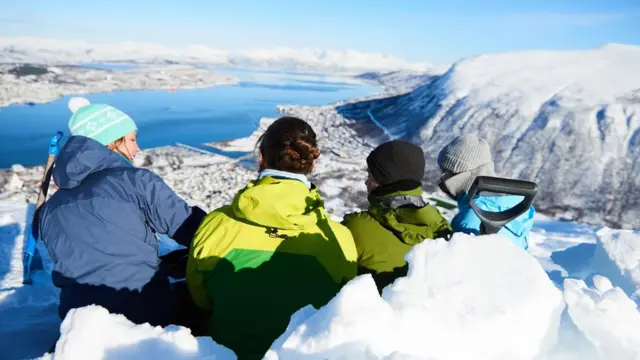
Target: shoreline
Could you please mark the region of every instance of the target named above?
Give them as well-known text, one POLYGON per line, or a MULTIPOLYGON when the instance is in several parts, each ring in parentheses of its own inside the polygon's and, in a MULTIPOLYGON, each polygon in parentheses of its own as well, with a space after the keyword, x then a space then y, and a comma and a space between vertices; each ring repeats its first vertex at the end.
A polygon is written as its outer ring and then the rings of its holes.
MULTIPOLYGON (((256 169, 252 166, 255 155, 253 153, 255 142, 259 136, 275 118, 262 117, 252 134, 246 137, 201 144, 197 147, 176 144, 143 150, 136 158, 134 164, 151 170, 161 176, 170 187, 191 204, 211 210, 231 201, 236 192, 254 178, 256 169), (233 156, 234 151, 244 153, 239 157, 233 156)), ((325 205, 329 212, 339 218, 346 213, 366 207, 366 190, 363 184, 366 176, 366 156, 373 146, 358 136, 358 131, 349 125, 350 121, 331 117, 321 118, 313 116, 311 109, 335 109, 336 105, 359 100, 353 99, 319 107, 312 106, 278 105, 279 116, 292 115, 307 119, 318 135, 322 154, 310 179, 319 186, 322 196, 327 200, 325 205)), ((38 185, 42 175, 43 165, 31 166, 14 165, 8 169, 0 169, 0 199, 36 202, 38 185)), ((56 190, 50 187, 50 195, 56 190)))
POLYGON ((239 79, 233 76, 221 74, 211 70, 182 65, 176 65, 141 67, 121 70, 107 70, 71 65, 52 66, 28 64, 0 64, 0 110, 10 106, 44 104, 52 102, 66 96, 77 96, 98 93, 107 93, 121 91, 175 91, 208 88, 225 85, 234 85, 239 83, 239 79))

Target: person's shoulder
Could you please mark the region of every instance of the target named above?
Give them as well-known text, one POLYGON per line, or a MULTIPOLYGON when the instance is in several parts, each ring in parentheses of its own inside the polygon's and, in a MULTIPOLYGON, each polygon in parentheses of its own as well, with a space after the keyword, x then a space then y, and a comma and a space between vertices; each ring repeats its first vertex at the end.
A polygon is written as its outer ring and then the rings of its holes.
POLYGON ((352 236, 351 232, 348 227, 344 225, 345 224, 331 219, 328 219, 329 226, 330 226, 337 235, 340 235, 344 237, 351 238, 352 238, 352 236))
POLYGON ((479 204, 499 210, 505 208, 511 208, 521 202, 524 198, 523 196, 513 195, 505 195, 501 196, 480 196, 476 197, 475 202, 479 204))
POLYGON ((116 167, 103 170, 93 175, 94 179, 99 177, 103 181, 112 181, 114 180, 127 183, 132 186, 136 187, 147 188, 151 185, 160 184, 165 184, 164 180, 158 175, 149 169, 130 166, 124 167, 116 167))
POLYGON ((201 227, 206 226, 213 226, 221 222, 233 220, 232 214, 232 210, 230 205, 225 205, 212 211, 205 216, 201 224, 201 227))
POLYGON ((479 195, 481 196, 476 196, 473 200, 476 204, 480 204, 489 206, 494 207, 496 207, 505 202, 502 198, 504 198, 504 196, 487 196, 479 195))
POLYGON ((355 241, 354 236, 351 230, 346 226, 339 222, 329 219, 328 218, 328 223, 336 238, 346 258, 350 261, 357 261, 357 250, 355 241))
POLYGON ((121 168, 117 168, 113 171, 117 171, 127 176, 131 176, 136 178, 145 180, 150 181, 158 181, 165 182, 162 178, 150 169, 134 167, 123 167, 121 168))
POLYGON ((373 217, 371 215, 368 211, 359 211, 361 212, 356 212, 345 215, 342 222, 343 225, 350 229, 353 227, 361 226, 365 226, 372 223, 377 223, 377 220, 373 217))
POLYGON ((390 232, 386 228, 367 211, 363 211, 361 212, 353 213, 346 216, 345 217, 342 223, 351 233, 356 243, 376 241, 382 241, 380 235, 390 232))
POLYGON ((219 231, 222 229, 230 226, 234 219, 231 216, 230 209, 231 207, 227 205, 214 210, 207 214, 201 222, 195 234, 193 242, 193 246, 196 247, 210 241, 211 238, 215 238, 221 236, 228 236, 230 235, 228 231, 219 231))

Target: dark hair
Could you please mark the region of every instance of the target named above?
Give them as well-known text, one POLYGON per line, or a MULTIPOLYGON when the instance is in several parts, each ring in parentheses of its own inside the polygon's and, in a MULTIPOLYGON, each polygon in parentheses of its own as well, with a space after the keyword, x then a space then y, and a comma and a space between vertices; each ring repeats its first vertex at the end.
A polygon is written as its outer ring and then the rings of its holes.
POLYGON ((262 156, 266 166, 273 169, 291 172, 295 173, 308 174, 312 171, 313 163, 320 155, 320 151, 317 145, 316 134, 308 123, 298 118, 297 117, 281 117, 270 125, 262 136, 258 139, 258 148, 262 156))

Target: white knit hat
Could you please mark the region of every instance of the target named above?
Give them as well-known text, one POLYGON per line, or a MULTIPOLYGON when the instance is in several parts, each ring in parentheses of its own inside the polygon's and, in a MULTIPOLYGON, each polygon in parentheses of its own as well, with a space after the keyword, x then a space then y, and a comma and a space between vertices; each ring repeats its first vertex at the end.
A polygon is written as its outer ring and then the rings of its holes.
POLYGON ((451 173, 443 178, 443 182, 452 195, 457 196, 467 193, 477 176, 495 176, 494 165, 489 144, 484 140, 473 134, 458 137, 444 147, 439 154, 437 161, 441 171, 451 173))

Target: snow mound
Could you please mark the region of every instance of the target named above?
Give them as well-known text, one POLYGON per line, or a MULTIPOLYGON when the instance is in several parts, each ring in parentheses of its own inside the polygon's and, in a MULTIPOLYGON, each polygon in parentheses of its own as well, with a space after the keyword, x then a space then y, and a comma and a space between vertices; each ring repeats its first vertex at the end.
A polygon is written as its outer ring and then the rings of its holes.
POLYGON ((329 358, 333 359, 362 358, 369 352, 374 353, 388 353, 392 351, 395 341, 391 338, 392 334, 389 327, 393 325, 395 314, 393 308, 379 296, 375 283, 370 275, 365 275, 357 278, 348 283, 334 299, 326 306, 317 311, 311 306, 307 306, 294 314, 287 329, 283 335, 275 341, 265 358, 270 360, 281 359, 329 358))
MULTIPOLYGON (((91 359, 148 359, 152 360, 169 359, 192 359, 231 360, 237 358, 232 351, 216 343, 209 337, 194 338, 188 329, 176 326, 170 326, 165 328, 153 327, 149 324, 137 325, 132 323, 123 316, 110 314, 107 310, 99 306, 89 306, 83 308, 72 310, 61 325, 61 338, 57 343, 55 352, 53 356, 56 360, 91 359)), ((50 354, 41 359, 52 358, 50 354)))
POLYGON ((640 358, 640 313, 636 308, 636 304, 618 287, 614 288, 607 278, 598 275, 594 279, 594 288, 588 288, 584 281, 569 279, 564 282, 564 295, 570 316, 575 324, 597 349, 603 359, 630 360, 640 358))
POLYGON ((564 302, 561 294, 535 259, 500 235, 475 237, 457 233, 449 243, 443 240, 428 241, 415 247, 406 257, 410 265, 408 276, 400 279, 385 289, 381 298, 371 276, 361 276, 347 284, 329 304, 317 311, 309 306, 294 314, 287 330, 273 345, 266 358, 271 360, 298 359, 351 359, 412 358, 437 359, 531 359, 555 345, 564 302))
POLYGON ((634 297, 640 304, 640 232, 627 230, 616 230, 604 228, 596 233, 597 237, 597 243, 592 265, 594 272, 607 277, 617 286, 621 288, 630 296, 634 297))
MULTIPOLYGON (((32 286, 23 286, 23 262, 22 257, 26 240, 31 229, 31 222, 36 206, 23 202, 17 202, 0 200, 0 312, 3 320, 10 318, 12 309, 33 305, 45 306, 58 303, 58 291, 49 281, 40 288, 32 286), (6 315, 3 311, 7 311, 6 315)), ((49 258, 47 248, 42 242, 38 242, 37 247, 45 268, 49 272, 53 269, 53 265, 49 258)), ((34 282, 48 276, 39 272, 34 274, 34 282)), ((0 321, 1 326, 9 326, 0 321)), ((10 324, 15 327, 21 324, 10 324)))

